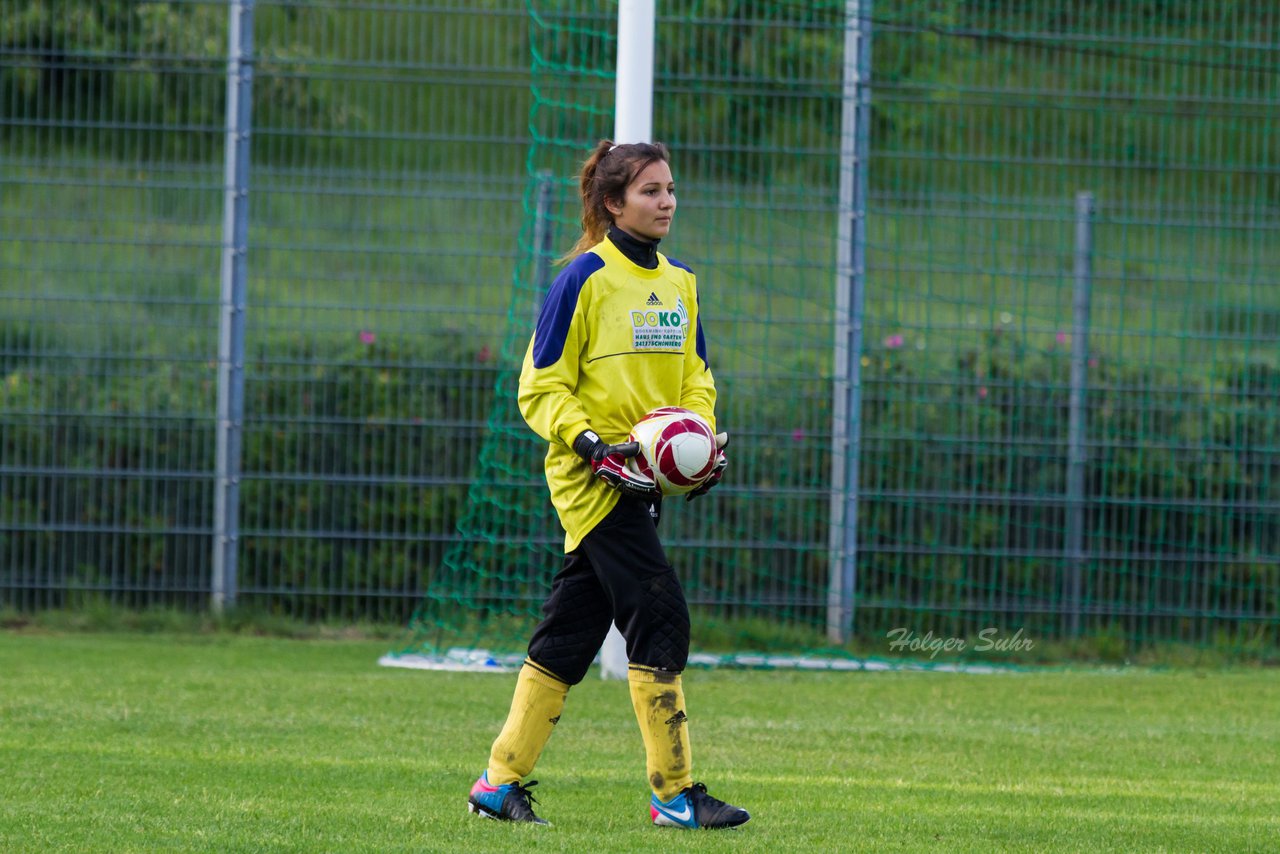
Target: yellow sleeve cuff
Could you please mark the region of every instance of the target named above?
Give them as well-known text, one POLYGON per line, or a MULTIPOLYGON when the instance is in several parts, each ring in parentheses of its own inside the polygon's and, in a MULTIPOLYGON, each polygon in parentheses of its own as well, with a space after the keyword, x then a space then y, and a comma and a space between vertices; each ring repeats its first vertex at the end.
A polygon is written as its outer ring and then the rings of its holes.
POLYGON ((574 441, 583 431, 591 429, 590 423, 586 421, 582 421, 564 428, 559 435, 562 442, 571 449, 574 441))

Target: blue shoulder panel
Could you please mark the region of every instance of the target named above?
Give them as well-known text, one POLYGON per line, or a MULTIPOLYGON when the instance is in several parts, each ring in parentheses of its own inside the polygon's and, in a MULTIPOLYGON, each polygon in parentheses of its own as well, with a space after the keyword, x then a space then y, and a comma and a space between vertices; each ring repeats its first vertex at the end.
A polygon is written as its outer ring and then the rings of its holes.
MULTIPOLYGON (((705 366, 709 369, 709 362, 707 356, 707 351, 705 337, 701 321, 701 313, 699 309, 699 316, 696 331, 696 350, 697 354, 703 361, 705 366)), ((667 256, 667 261, 672 265, 693 274, 692 269, 681 261, 667 256)))
POLYGON ((571 321, 581 290, 588 278, 604 266, 604 260, 594 253, 586 252, 574 260, 556 277, 546 295, 534 332, 533 359, 534 367, 540 369, 548 367, 560 360, 571 321))
POLYGON ((696 338, 695 345, 697 355, 703 360, 705 369, 710 369, 707 351, 706 341, 703 329, 699 298, 698 305, 699 308, 696 329, 696 338))

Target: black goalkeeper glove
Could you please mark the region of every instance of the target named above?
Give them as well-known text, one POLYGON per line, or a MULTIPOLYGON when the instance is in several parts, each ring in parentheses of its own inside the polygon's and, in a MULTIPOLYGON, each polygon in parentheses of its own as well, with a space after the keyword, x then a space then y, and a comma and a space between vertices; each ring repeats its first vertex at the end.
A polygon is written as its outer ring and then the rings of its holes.
POLYGON ((723 471, 727 465, 727 460, 724 451, 728 444, 729 437, 726 432, 716 433, 717 458, 715 466, 711 473, 705 481, 686 495, 686 501, 691 501, 695 498, 704 494, 718 484, 723 475, 723 471))
POLYGON ((625 460, 639 455, 640 447, 638 442, 631 442, 615 445, 604 443, 594 431, 585 430, 575 438, 572 447, 590 466, 594 475, 621 492, 642 499, 650 499, 661 495, 654 481, 629 469, 625 460))

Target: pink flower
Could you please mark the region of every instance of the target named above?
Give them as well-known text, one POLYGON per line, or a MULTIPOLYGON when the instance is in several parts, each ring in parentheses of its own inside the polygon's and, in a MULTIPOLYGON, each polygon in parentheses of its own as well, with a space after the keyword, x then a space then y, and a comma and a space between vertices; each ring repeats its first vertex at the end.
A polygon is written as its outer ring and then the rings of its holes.
POLYGON ((883 345, 889 349, 894 349, 902 347, 904 343, 904 337, 899 334, 887 336, 883 339, 883 345))
POLYGON ((1058 331, 1055 337, 1057 343, 1065 345, 1068 340, 1068 334, 1064 331, 1058 331))
POLYGON ((983 387, 979 387, 977 391, 979 397, 985 399, 988 395, 988 390, 985 386, 983 387))
POLYGON ((804 441, 805 435, 803 429, 798 427, 792 430, 791 436, 792 440, 796 442, 804 441))
POLYGON ((487 363, 492 357, 492 352, 489 346, 487 344, 482 346, 475 356, 475 360, 480 363, 487 363))
POLYGON ((1096 357, 1088 359, 1088 366, 1092 367, 1096 367, 1099 365, 1099 361, 1096 357))
POLYGON ((376 340, 376 336, 373 332, 366 330, 362 330, 359 334, 359 339, 362 344, 369 345, 373 344, 376 340))

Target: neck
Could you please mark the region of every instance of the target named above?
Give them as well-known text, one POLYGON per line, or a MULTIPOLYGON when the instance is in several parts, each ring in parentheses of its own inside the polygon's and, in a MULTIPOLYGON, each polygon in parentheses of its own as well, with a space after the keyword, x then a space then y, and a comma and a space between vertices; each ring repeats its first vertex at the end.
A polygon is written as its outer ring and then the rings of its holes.
POLYGON ((651 240, 637 237, 615 225, 610 225, 607 236, 614 245, 630 260, 638 266, 648 269, 656 269, 658 265, 657 250, 659 240, 651 240))

